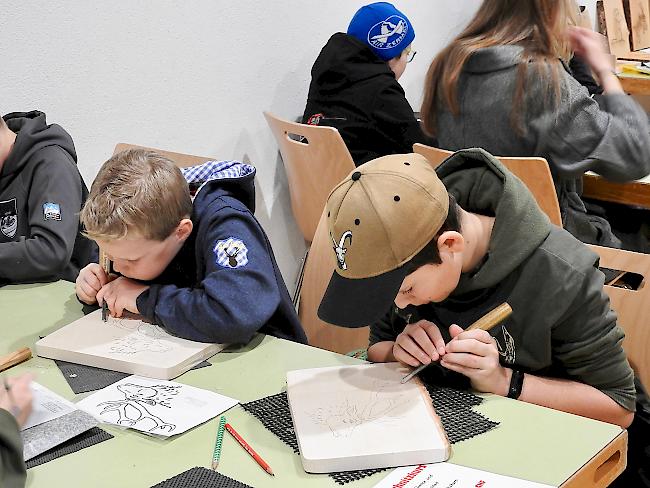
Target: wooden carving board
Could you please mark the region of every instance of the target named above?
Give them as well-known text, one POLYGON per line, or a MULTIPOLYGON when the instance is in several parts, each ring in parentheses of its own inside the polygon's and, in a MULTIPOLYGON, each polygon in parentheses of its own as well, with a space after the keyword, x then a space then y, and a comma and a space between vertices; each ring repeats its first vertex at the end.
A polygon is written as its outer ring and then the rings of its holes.
POLYGON ((98 310, 61 328, 35 343, 36 354, 43 357, 60 360, 159 379, 167 380, 179 376, 200 362, 210 357, 226 346, 222 344, 202 343, 179 338, 171 335, 162 328, 136 319, 128 318, 117 319, 109 317, 107 322, 101 321, 101 310, 98 310))
POLYGON ((650 47, 650 0, 629 0, 632 41, 632 50, 636 51, 650 47))
POLYGON ((610 52, 618 57, 630 53, 629 34, 622 0, 603 0, 608 41, 610 48, 610 52))
POLYGON ((434 411, 429 395, 417 378, 402 385, 399 380, 410 371, 397 363, 379 363, 288 371, 287 376, 287 394, 303 466, 306 472, 322 473, 423 464, 446 461, 450 454, 450 446, 439 418, 434 411))
POLYGON ((623 0, 603 0, 603 5, 607 35, 610 51, 617 59, 621 59, 641 61, 650 61, 650 54, 644 52, 632 51, 629 39, 629 30, 627 25, 623 3, 623 0))

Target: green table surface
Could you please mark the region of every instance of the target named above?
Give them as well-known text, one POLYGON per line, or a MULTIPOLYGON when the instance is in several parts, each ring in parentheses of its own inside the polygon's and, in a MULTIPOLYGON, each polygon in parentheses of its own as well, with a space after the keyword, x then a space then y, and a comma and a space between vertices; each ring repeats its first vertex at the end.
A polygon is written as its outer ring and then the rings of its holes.
MULTIPOLYGON (((477 410, 502 424, 490 432, 452 446, 451 462, 501 474, 558 486, 584 465, 621 432, 620 427, 488 394, 477 410)), ((183 434, 167 439, 160 439, 105 424, 101 427, 115 435, 113 439, 28 470, 27 487, 147 487, 195 466, 209 467, 218 421, 218 417, 183 434)), ((245 402, 283 391, 286 387, 286 372, 295 369, 359 363, 356 359, 259 334, 248 346, 217 354, 211 360, 213 366, 187 372, 175 381, 224 394, 245 402)), ((34 344, 39 338, 82 316, 81 306, 74 296, 73 283, 59 282, 48 284, 7 286, 0 289, 0 355, 34 344)), ((297 455, 240 407, 236 406, 227 412, 228 420, 274 469, 275 477, 268 476, 242 449, 231 436, 225 436, 219 471, 254 487, 333 487, 337 484, 327 476, 306 474, 297 455)), ((53 361, 36 357, 9 370, 11 376, 26 371, 36 372, 38 382, 74 402, 84 397, 73 393, 53 361)), ((375 485, 385 474, 376 475, 347 485, 351 488, 363 488, 375 485)))

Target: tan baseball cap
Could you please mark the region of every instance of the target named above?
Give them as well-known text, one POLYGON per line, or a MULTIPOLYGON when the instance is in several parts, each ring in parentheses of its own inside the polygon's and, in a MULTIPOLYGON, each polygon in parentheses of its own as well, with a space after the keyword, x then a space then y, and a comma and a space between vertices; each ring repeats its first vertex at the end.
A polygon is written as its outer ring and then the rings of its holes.
POLYGON ((363 164, 348 175, 331 193, 326 204, 328 228, 337 265, 318 310, 319 317, 326 322, 347 327, 361 327, 376 322, 389 310, 408 271, 406 264, 426 246, 436 234, 447 217, 449 201, 448 192, 425 157, 417 154, 402 154, 381 157, 363 164))

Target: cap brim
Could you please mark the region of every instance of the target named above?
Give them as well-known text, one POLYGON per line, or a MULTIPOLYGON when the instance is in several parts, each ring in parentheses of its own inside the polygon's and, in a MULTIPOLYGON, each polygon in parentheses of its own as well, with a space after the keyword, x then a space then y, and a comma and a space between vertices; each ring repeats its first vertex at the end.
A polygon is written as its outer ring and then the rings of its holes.
POLYGON ((408 272, 407 265, 374 277, 359 279, 351 279, 345 278, 334 272, 318 309, 318 315, 321 320, 339 326, 353 328, 368 326, 380 320, 390 309, 408 272))

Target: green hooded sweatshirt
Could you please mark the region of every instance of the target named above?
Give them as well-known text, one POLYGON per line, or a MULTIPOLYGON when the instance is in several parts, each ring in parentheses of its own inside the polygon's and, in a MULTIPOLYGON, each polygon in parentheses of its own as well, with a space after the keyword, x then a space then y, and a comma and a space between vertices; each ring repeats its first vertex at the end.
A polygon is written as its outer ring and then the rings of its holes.
MULTIPOLYGON (((600 390, 629 411, 635 411, 635 391, 632 372, 622 347, 624 333, 617 325, 616 314, 610 308, 609 298, 603 290, 604 276, 598 269, 598 256, 568 232, 551 224, 523 183, 492 156, 480 149, 468 149, 457 152, 438 167, 436 172, 464 211, 495 217, 487 256, 473 271, 462 274, 458 285, 449 297, 441 302, 409 308, 412 323, 420 319, 430 320, 439 327, 446 342, 450 340, 448 329, 451 324, 457 324, 464 328, 493 308, 507 300, 513 311, 510 317, 490 332, 496 340, 502 365, 537 375, 569 379, 590 385, 600 390)), ((394 340, 405 327, 404 312, 392 307, 383 320, 371 326, 370 344, 394 340)))

